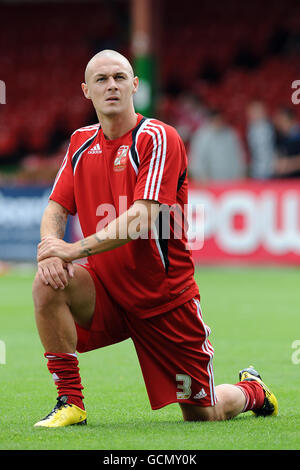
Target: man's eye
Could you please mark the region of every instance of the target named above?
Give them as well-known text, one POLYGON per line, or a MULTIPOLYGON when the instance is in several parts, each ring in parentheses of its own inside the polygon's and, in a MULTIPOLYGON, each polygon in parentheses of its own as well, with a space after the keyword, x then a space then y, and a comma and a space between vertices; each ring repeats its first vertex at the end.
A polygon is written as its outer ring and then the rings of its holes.
POLYGON ((96 82, 103 81, 106 79, 104 77, 100 77, 96 80, 98 81, 96 82))

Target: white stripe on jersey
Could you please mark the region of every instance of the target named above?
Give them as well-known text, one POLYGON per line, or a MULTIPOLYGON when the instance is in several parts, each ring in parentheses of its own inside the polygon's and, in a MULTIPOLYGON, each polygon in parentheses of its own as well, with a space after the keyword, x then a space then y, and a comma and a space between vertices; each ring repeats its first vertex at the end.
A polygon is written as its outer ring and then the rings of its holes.
MULTIPOLYGON (((69 143, 66 154, 61 165, 54 182, 54 184, 49 197, 51 196, 61 175, 63 171, 64 170, 68 160, 68 156, 70 147, 70 143, 69 143)), ((77 152, 79 150, 83 147, 89 139, 88 139, 73 153, 72 158, 72 160, 74 156, 77 152)), ((90 139, 93 139, 96 135, 99 129, 99 126, 95 126, 94 128, 97 129, 96 132, 90 139)), ((81 154, 78 159, 74 168, 74 172, 75 174, 75 169, 80 158, 81 158, 81 154)), ((74 135, 76 131, 77 132, 76 130, 74 133, 74 135)), ((86 129, 89 130, 91 129, 86 129)))
MULTIPOLYGON (((91 144, 97 134, 99 129, 97 128, 96 132, 88 139, 84 141, 84 143, 73 153, 72 160, 73 160, 74 155, 78 153, 87 143, 89 140, 91 144)), ((77 159, 76 163, 74 167, 73 171, 74 175, 79 161, 81 158, 83 151, 87 150, 88 147, 86 147, 79 155, 77 159)))
POLYGON ((155 199, 159 198, 158 197, 159 192, 162 178, 163 174, 166 156, 167 146, 167 141, 166 134, 165 130, 163 126, 158 126, 154 124, 153 125, 158 127, 161 128, 163 135, 163 147, 162 151, 163 151, 162 155, 162 159, 160 169, 157 186, 155 195, 155 199))
POLYGON ((95 129, 99 129, 100 125, 100 123, 98 124, 96 124, 88 126, 83 127, 78 129, 73 132, 72 136, 77 132, 85 132, 90 131, 95 129))
POLYGON ((67 163, 69 150, 70 146, 70 144, 69 143, 67 150, 67 151, 61 165, 56 177, 52 188, 51 193, 49 197, 51 196, 60 177, 67 163))
POLYGON ((141 133, 145 130, 144 129, 150 121, 150 119, 146 119, 142 124, 136 135, 135 149, 137 156, 139 164, 140 164, 140 160, 139 155, 137 148, 137 144, 138 138, 140 134, 141 133))
POLYGON ((153 143, 152 157, 150 163, 147 178, 144 193, 144 199, 148 199, 148 190, 152 173, 155 159, 157 158, 157 153, 156 155, 157 148, 157 144, 156 137, 155 133, 151 132, 147 130, 146 133, 147 133, 152 137, 153 143))
POLYGON ((129 159, 134 170, 137 176, 138 170, 138 169, 132 157, 131 151, 129 149, 129 159))
POLYGON ((205 333, 205 340, 202 346, 202 350, 208 355, 210 356, 210 359, 207 367, 207 371, 209 376, 209 382, 211 401, 211 405, 213 406, 215 405, 217 400, 216 399, 214 383, 214 378, 212 362, 213 357, 214 353, 214 350, 212 346, 208 341, 208 337, 210 333, 210 329, 204 322, 202 316, 201 308, 200 303, 198 299, 193 298, 193 302, 195 303, 197 310, 197 315, 199 318, 203 326, 205 333))
MULTIPOLYGON (((142 124, 137 133, 135 139, 135 150, 138 162, 138 166, 140 165, 140 161, 139 154, 137 147, 137 144, 138 138, 141 132, 143 132, 144 129, 150 120, 148 119, 146 119, 142 124)), ((132 157, 131 151, 129 151, 129 158, 133 168, 136 174, 138 173, 138 168, 135 163, 132 157)))
POLYGON ((165 163, 167 144, 166 134, 163 126, 154 123, 150 121, 148 122, 143 131, 151 135, 153 142, 153 147, 152 156, 149 167, 146 183, 144 194, 144 199, 152 199, 157 200, 160 188, 165 163))
POLYGON ((162 141, 161 136, 157 130, 153 128, 155 130, 157 137, 157 155, 155 163, 154 171, 151 184, 149 198, 151 199, 153 198, 154 188, 159 166, 161 155, 162 145, 162 141))
POLYGON ((157 248, 163 265, 165 270, 165 268, 166 268, 164 259, 163 254, 161 250, 160 244, 159 243, 157 230, 155 224, 152 228, 152 229, 154 233, 155 237, 154 237, 157 248))

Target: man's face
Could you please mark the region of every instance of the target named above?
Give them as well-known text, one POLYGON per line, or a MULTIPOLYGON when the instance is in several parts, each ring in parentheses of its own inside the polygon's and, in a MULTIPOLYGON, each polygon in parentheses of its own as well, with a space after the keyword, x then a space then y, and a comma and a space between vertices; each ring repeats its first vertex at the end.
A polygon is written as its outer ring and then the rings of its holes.
POLYGON ((134 77, 130 66, 127 62, 114 57, 105 56, 93 60, 88 66, 86 73, 86 83, 82 84, 82 88, 86 98, 91 99, 97 112, 103 115, 111 116, 121 113, 132 108, 132 98, 137 89, 138 83, 137 77, 134 77))

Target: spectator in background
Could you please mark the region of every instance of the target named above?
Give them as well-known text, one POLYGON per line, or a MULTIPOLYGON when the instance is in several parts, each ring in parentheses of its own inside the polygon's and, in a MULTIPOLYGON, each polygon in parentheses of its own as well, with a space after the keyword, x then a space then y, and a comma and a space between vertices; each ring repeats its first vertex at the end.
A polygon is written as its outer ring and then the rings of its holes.
POLYGON ((248 123, 247 132, 247 140, 250 156, 250 176, 255 179, 270 179, 273 175, 274 171, 275 151, 275 130, 267 114, 266 108, 263 102, 256 100, 250 103, 247 110, 248 123))
POLYGON ((278 132, 277 145, 277 160, 275 166, 275 176, 278 178, 300 178, 300 126, 295 112, 292 108, 282 107, 277 112, 274 119, 275 126, 278 132))
POLYGON ((194 132, 200 128, 204 124, 206 116, 206 110, 205 106, 199 98, 194 93, 190 92, 181 92, 177 98, 176 103, 176 113, 174 123, 173 121, 174 126, 179 134, 185 145, 187 149, 188 148, 190 140, 194 132))
POLYGON ((194 133, 191 139, 189 151, 189 175, 192 180, 202 182, 220 180, 235 180, 244 178, 246 174, 246 162, 245 153, 240 140, 236 131, 228 125, 221 111, 216 109, 209 111, 207 123, 194 133))
POLYGON ((167 92, 159 101, 158 117, 174 127, 175 127, 185 145, 187 151, 188 151, 190 140, 194 132, 200 128, 204 124, 206 117, 206 108, 203 102, 195 93, 188 91, 175 91, 175 96, 167 92))

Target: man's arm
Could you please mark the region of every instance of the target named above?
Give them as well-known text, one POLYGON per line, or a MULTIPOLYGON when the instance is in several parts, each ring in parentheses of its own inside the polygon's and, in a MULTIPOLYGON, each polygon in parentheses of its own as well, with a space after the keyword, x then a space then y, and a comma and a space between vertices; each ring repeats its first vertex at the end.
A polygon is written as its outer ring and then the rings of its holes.
MULTIPOLYGON (((68 278, 73 276, 74 270, 71 263, 67 263, 58 257, 53 256, 43 260, 38 260, 38 272, 40 277, 45 284, 49 285, 55 289, 61 288, 62 289, 68 285, 68 278)), ((62 239, 65 233, 68 215, 68 211, 62 206, 54 201, 50 200, 48 205, 45 210, 42 218, 40 230, 41 240, 47 239, 49 237, 60 240, 62 239)))
POLYGON ((47 237, 40 242, 38 252, 38 260, 41 261, 50 257, 58 257, 67 262, 114 249, 127 243, 130 241, 139 237, 146 237, 151 229, 158 215, 160 206, 158 202, 147 200, 138 200, 127 211, 113 221, 106 227, 100 231, 75 243, 67 243, 51 236, 47 237))
POLYGON ((65 233, 68 215, 68 211, 62 206, 54 201, 50 200, 45 210, 42 218, 40 230, 41 238, 42 239, 47 236, 51 236, 62 239, 65 233))

